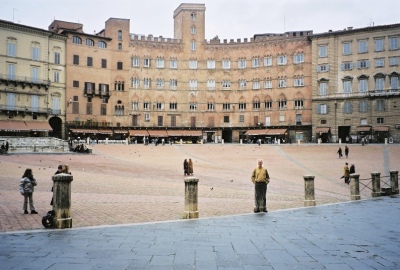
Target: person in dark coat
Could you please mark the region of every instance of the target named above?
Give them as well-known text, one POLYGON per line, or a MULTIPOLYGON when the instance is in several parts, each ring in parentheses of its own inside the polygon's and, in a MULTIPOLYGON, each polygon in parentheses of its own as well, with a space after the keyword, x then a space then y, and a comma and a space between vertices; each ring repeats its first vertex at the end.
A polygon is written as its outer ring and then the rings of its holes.
POLYGON ((347 159, 349 154, 349 149, 346 145, 345 148, 345 155, 347 159))
POLYGON ((189 165, 187 159, 185 159, 183 165, 184 171, 184 175, 186 175, 184 176, 189 175, 188 168, 189 170, 189 165))
POLYGON ((191 159, 189 159, 188 164, 188 175, 193 175, 193 163, 191 159))
POLYGON ((342 156, 342 150, 340 146, 337 152, 340 159, 341 157, 342 159, 343 154, 342 156))
POLYGON ((354 164, 351 164, 350 168, 349 169, 349 174, 354 174, 355 172, 355 168, 354 164))

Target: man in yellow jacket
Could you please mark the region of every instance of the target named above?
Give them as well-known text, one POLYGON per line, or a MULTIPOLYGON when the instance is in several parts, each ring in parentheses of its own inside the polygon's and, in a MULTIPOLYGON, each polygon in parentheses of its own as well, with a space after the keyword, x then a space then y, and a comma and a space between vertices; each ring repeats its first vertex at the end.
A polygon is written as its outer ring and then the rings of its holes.
POLYGON ((266 198, 267 186, 270 180, 270 178, 267 169, 263 167, 263 160, 259 159, 257 162, 258 166, 254 169, 252 174, 251 179, 255 186, 255 206, 254 211, 255 213, 262 212, 269 212, 267 211, 266 202, 266 198))

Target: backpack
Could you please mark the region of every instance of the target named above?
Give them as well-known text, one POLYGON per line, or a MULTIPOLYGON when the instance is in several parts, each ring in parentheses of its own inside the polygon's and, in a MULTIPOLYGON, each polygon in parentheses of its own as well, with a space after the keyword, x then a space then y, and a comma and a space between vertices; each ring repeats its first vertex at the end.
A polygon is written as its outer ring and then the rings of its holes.
POLYGON ((54 210, 50 210, 52 211, 48 211, 47 215, 42 218, 42 225, 46 228, 53 228, 54 226, 54 218, 55 214, 54 210))

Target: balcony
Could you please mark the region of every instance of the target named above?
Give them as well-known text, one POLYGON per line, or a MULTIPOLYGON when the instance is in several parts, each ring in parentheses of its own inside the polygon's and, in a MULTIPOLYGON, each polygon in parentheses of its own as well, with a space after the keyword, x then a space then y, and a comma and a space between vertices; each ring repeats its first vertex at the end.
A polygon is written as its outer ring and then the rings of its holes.
POLYGON ((360 92, 342 93, 335 93, 323 95, 313 95, 312 99, 315 100, 325 100, 334 99, 355 98, 369 97, 380 96, 387 96, 400 95, 400 89, 388 89, 384 90, 372 90, 364 92, 360 92))
POLYGON ((23 88, 24 90, 27 85, 31 88, 33 88, 33 86, 37 86, 39 89, 43 86, 46 90, 49 88, 50 82, 49 80, 42 80, 35 78, 28 77, 22 76, 18 76, 7 74, 0 74, 0 83, 2 83, 6 85, 7 86, 11 84, 17 87, 18 85, 22 86, 22 90, 23 88))
POLYGON ((53 109, 40 107, 32 108, 34 107, 20 106, 13 106, 0 104, 0 113, 4 113, 11 117, 18 115, 22 115, 23 118, 27 114, 44 114, 47 118, 50 114, 59 115, 61 114, 61 110, 57 109, 53 109))

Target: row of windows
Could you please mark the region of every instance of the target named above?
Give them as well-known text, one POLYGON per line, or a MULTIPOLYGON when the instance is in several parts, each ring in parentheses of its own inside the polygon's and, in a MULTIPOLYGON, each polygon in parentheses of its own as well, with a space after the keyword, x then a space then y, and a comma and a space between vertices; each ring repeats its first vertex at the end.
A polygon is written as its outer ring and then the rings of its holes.
MULTIPOLYGON (((262 58, 253 58, 251 61, 251 68, 257 68, 262 66, 268 67, 273 65, 273 57, 271 56, 262 58)), ((131 67, 151 67, 152 59, 150 58, 145 58, 141 59, 138 57, 133 57, 131 60, 131 67)), ((293 63, 296 64, 304 63, 304 53, 298 53, 293 56, 293 63)), ((287 55, 278 55, 276 58, 276 65, 287 65, 287 55)), ((165 64, 166 60, 163 58, 155 58, 155 68, 165 68, 165 64)), ((243 69, 247 68, 247 60, 242 58, 237 60, 237 69, 243 69)), ((231 60, 227 59, 223 59, 225 60, 219 61, 222 69, 231 69, 231 60)), ((174 59, 169 59, 169 68, 174 69, 178 69, 178 60, 174 59)), ((207 60, 206 65, 208 69, 215 69, 217 61, 215 60, 207 60)), ((189 60, 189 69, 198 69, 198 60, 189 60)))
MULTIPOLYGON (((380 52, 385 51, 385 48, 388 48, 388 50, 399 50, 399 37, 395 36, 388 38, 388 44, 385 44, 386 38, 384 37, 380 37, 374 38, 373 42, 374 46, 374 52, 380 52)), ((361 54, 362 53, 368 53, 369 47, 368 39, 357 40, 357 52, 361 54)), ((352 46, 353 42, 351 41, 344 41, 342 44, 342 55, 351 55, 353 50, 352 46)), ((328 57, 328 45, 320 45, 318 49, 318 54, 320 58, 328 57)))
MULTIPOLYGON (((382 91, 386 90, 385 85, 385 76, 382 74, 377 74, 374 78, 375 87, 373 91, 382 91)), ((358 87, 357 85, 358 92, 363 93, 370 91, 368 87, 369 83, 369 79, 366 75, 358 78, 358 87)), ((353 78, 349 77, 345 77, 342 81, 342 93, 353 93, 353 78)), ((394 91, 399 91, 399 74, 393 73, 389 78, 389 90, 394 91)), ((328 82, 320 80, 319 85, 319 95, 327 95, 328 91, 328 82)))
MULTIPOLYGON (((281 78, 276 80, 268 79, 261 81, 258 79, 251 81, 252 85, 251 89, 255 90, 259 89, 263 86, 264 89, 273 89, 273 81, 276 81, 277 85, 275 86, 278 88, 284 88, 288 86, 286 78, 281 78)), ((214 80, 208 80, 206 84, 208 90, 216 90, 218 84, 220 85, 222 90, 230 90, 234 83, 229 80, 224 80, 221 82, 217 82, 214 80)), ((293 80, 293 87, 302 87, 305 85, 303 77, 295 77, 293 80)), ((150 78, 143 78, 142 83, 144 89, 151 89, 153 80, 150 78)), ((133 77, 135 78, 131 78, 131 87, 139 90, 141 80, 137 77, 133 77)), ((156 82, 155 87, 157 89, 165 89, 165 80, 158 78, 154 81, 156 82)), ((178 80, 174 79, 169 79, 169 90, 177 90, 178 86, 178 80)), ((190 90, 198 90, 198 80, 189 80, 188 85, 190 90)), ((248 82, 244 79, 240 79, 237 83, 238 83, 239 90, 243 90, 247 89, 248 82)))
MULTIPOLYGON (((362 100, 358 102, 358 112, 361 113, 366 113, 372 110, 369 107, 369 102, 365 100, 362 100)), ((349 101, 344 101, 342 107, 342 113, 346 114, 350 114, 353 113, 353 103, 349 101)), ((375 100, 374 109, 381 112, 385 111, 385 100, 381 99, 377 99, 379 100, 375 100)), ((328 114, 329 112, 329 105, 327 104, 317 104, 317 114, 328 114)))
MULTIPOLYGON (((356 63, 358 69, 365 68, 369 68, 370 66, 370 61, 368 60, 358 60, 356 63)), ((354 67, 354 63, 349 61, 345 62, 342 62, 341 65, 341 70, 352 70, 354 67)), ((385 67, 385 58, 378 58, 374 59, 374 64, 375 68, 385 67)), ((399 64, 399 57, 389 57, 389 66, 398 66, 399 64)))
MULTIPOLYGON (((31 60, 36 61, 40 61, 41 59, 41 48, 40 43, 35 42, 31 42, 31 60)), ((12 57, 17 57, 17 46, 16 39, 9 39, 7 45, 7 56, 12 57)), ((53 50, 58 50, 53 53, 53 59, 49 60, 51 61, 55 64, 60 64, 61 60, 61 56, 60 49, 55 47, 54 46, 53 50)))
MULTIPOLYGON (((73 55, 73 64, 75 65, 79 65, 80 61, 80 59, 79 55, 73 55)), ((93 57, 87 57, 86 60, 86 65, 89 66, 93 66, 93 57)), ((107 59, 101 59, 101 68, 107 68, 107 59)), ((122 70, 122 67, 121 68, 122 70)))
MULTIPOLYGON (((258 110, 264 108, 268 110, 272 110, 274 102, 272 100, 267 100, 263 102, 257 99, 251 103, 253 110, 258 110)), ((239 111, 243 111, 247 110, 247 103, 243 102, 239 102, 238 104, 227 103, 217 104, 221 107, 222 111, 227 111, 234 110, 236 105, 237 105, 239 111)), ((277 104, 276 108, 280 110, 284 110, 288 109, 287 106, 287 100, 280 100, 275 102, 277 104)), ((304 109, 304 100, 295 100, 293 104, 293 109, 304 109)), ((164 110, 166 105, 162 102, 156 102, 152 104, 154 110, 164 110)), ((198 103, 194 102, 185 105, 190 111, 194 111, 198 110, 198 103)), ((146 111, 147 110, 151 110, 151 102, 146 101, 142 103, 142 109, 146 111)), ((213 102, 209 102, 206 106, 207 106, 207 111, 214 111, 217 105, 213 102)), ((178 110, 178 103, 174 102, 169 102, 169 110, 178 110)), ((139 102, 132 102, 132 110, 139 110, 139 102)))
MULTIPOLYGON (((73 36, 72 39, 72 43, 77 44, 82 44, 82 38, 77 36, 73 36)), ((93 47, 94 45, 95 47, 95 41, 93 39, 87 38, 86 37, 85 44, 85 45, 93 47)), ((97 44, 98 47, 101 48, 107 48, 107 43, 103 41, 98 41, 97 44)))

